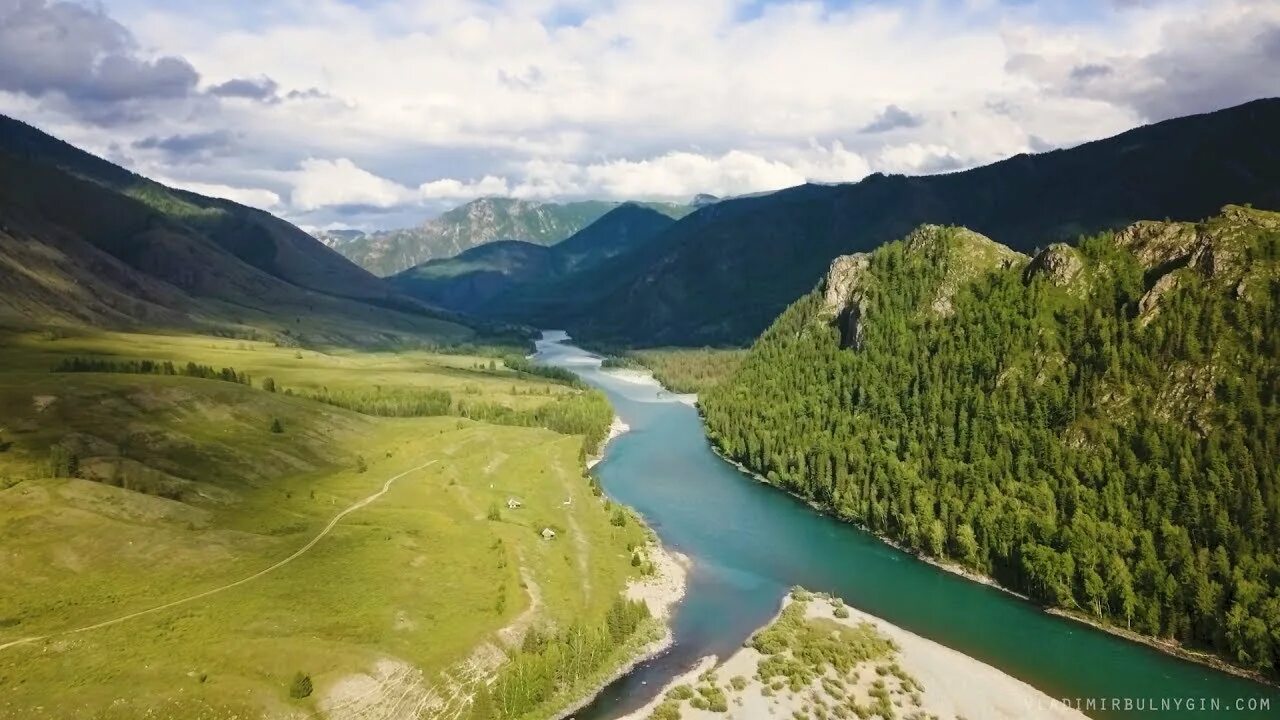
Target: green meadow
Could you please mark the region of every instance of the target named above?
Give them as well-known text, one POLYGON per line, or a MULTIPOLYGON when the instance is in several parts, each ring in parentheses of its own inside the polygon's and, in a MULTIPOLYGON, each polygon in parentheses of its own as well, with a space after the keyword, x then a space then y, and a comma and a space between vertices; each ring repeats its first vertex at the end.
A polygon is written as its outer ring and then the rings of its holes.
POLYGON ((531 412, 585 390, 505 368, 500 360, 480 355, 282 348, 271 344, 204 337, 90 333, 65 337, 38 333, 7 335, 0 350, 0 508, 0 645, 35 638, 0 650, 0 718, 183 718, 376 716, 396 702, 439 716, 468 717, 470 696, 493 675, 529 629, 553 633, 581 619, 603 619, 635 569, 631 549, 647 541, 645 529, 632 520, 619 525, 581 470, 582 438, 541 428, 488 424, 456 416, 377 417, 304 398, 304 391, 392 392, 447 391, 455 399, 531 412), (184 376, 50 371, 70 357, 234 367, 250 384, 184 376), (262 575, 306 546, 341 512, 386 488, 386 493, 346 515, 310 549, 262 575), (297 675, 307 676, 310 693, 298 692, 297 675))

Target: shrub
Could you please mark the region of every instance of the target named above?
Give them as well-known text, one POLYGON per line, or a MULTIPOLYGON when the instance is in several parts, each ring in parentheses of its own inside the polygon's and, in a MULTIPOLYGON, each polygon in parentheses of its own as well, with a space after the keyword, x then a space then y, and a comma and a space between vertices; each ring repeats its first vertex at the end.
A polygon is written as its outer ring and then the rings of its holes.
POLYGON ((649 716, 650 720, 680 720, 681 716, 679 708, 680 706, 678 701, 670 700, 665 700, 656 708, 653 713, 649 716))
POLYGON ((362 455, 356 455, 356 471, 359 473, 363 473, 367 471, 368 467, 366 462, 362 455))
POLYGON ((267 377, 262 382, 262 389, 267 392, 274 393, 278 390, 275 382, 273 378, 267 377))
POLYGON ((270 427, 270 431, 276 434, 280 434, 284 432, 283 426, 281 422, 278 418, 274 418, 272 422, 270 427))
POLYGON ((681 684, 670 689, 666 694, 666 698, 677 700, 685 700, 693 698, 695 693, 692 687, 687 684, 681 684))
POLYGON ((305 698, 311 695, 313 690, 313 686, 310 676, 301 672, 295 674, 290 686, 290 698, 299 699, 305 698))

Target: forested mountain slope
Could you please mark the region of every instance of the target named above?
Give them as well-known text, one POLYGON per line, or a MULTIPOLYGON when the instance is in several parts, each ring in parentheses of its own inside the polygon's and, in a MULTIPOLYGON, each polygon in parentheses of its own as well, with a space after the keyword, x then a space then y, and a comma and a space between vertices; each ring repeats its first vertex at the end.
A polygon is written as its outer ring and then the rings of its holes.
POLYGON ((870 254, 838 258, 821 285, 788 308, 758 340, 734 377, 701 396, 711 439, 725 455, 766 476, 768 481, 925 554, 954 561, 1053 606, 1078 611, 1117 626, 1217 652, 1234 663, 1275 677, 1280 660, 1280 252, 1280 214, 1230 207, 1204 223, 1145 222, 1081 240, 1077 248, 1054 244, 1031 260, 962 228, 925 227, 870 254))
POLYGON ((496 241, 473 247, 452 258, 429 261, 389 278, 392 285, 407 294, 435 305, 464 312, 476 312, 492 302, 524 306, 561 293, 561 278, 569 278, 572 285, 579 274, 609 259, 648 242, 675 222, 669 215, 639 204, 624 203, 565 240, 549 247, 521 241, 496 241))
POLYGON ((469 329, 418 302, 395 293, 384 282, 357 267, 295 227, 268 214, 232 203, 166 188, 11 119, 0 117, 0 308, 0 324, 28 327, 62 324, 123 328, 194 328, 222 334, 273 336, 290 342, 344 340, 373 343, 402 333, 455 340, 472 334, 469 329))
MULTIPOLYGON (((589 298, 572 298, 544 310, 542 322, 554 320, 582 339, 635 346, 745 344, 758 335, 790 302, 803 295, 836 255, 873 249, 923 223, 962 224, 1022 252, 1146 218, 1192 220, 1206 217, 1230 202, 1280 209, 1280 101, 1271 98, 1208 114, 1166 121, 1078 147, 1036 155, 1021 155, 981 168, 945 175, 914 177, 873 175, 857 183, 832 186, 805 185, 765 196, 731 199, 708 206, 683 219, 649 246, 610 266, 611 274, 595 273, 584 284, 608 286, 589 298)), ((514 305, 500 309, 518 315, 523 309, 514 305)))

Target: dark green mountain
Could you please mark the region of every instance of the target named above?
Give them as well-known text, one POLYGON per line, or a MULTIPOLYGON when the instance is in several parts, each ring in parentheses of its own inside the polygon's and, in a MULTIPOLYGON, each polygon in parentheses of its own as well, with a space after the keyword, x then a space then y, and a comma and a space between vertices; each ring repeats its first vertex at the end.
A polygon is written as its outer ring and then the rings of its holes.
POLYGON ((463 337, 471 332, 418 302, 395 293, 384 282, 357 267, 294 226, 267 213, 225 201, 165 187, 62 142, 16 120, 0 117, 0 289, 0 320, 9 325, 82 324, 112 327, 196 327, 223 333, 252 334, 262 330, 299 341, 335 338, 373 342, 400 333, 463 337))
POLYGON ((643 205, 628 203, 616 207, 571 237, 550 247, 520 241, 498 241, 476 246, 453 258, 429 261, 390 278, 391 284, 404 293, 438 306, 469 313, 479 311, 493 303, 504 305, 538 301, 564 293, 562 278, 575 278, 602 263, 650 241, 675 222, 670 216, 643 205))
POLYGON ((987 575, 1048 605, 1183 646, 1214 651, 1235 664, 1276 678, 1280 661, 1280 214, 1231 207, 1205 223, 1145 222, 1084 239, 1075 247, 1055 243, 1032 259, 965 229, 926 226, 871 253, 836 258, 820 286, 791 305, 758 340, 733 376, 700 397, 712 441, 724 454, 765 476, 769 482, 920 552, 987 575))
POLYGON ((528 309, 520 304, 497 308, 497 312, 547 326, 566 327, 586 340, 636 346, 748 343, 788 304, 805 293, 835 255, 873 249, 923 223, 962 224, 1021 251, 1147 218, 1198 219, 1231 202, 1280 208, 1280 100, 1270 99, 1212 113, 1167 121, 1074 148, 1037 155, 1020 155, 989 166, 947 175, 916 177, 873 175, 858 183, 833 186, 805 185, 765 196, 729 199, 700 209, 633 254, 610 265, 610 273, 594 272, 580 280, 596 292, 528 309))
MULTIPOLYGON (((619 206, 617 202, 591 200, 565 203, 555 203, 493 197, 478 199, 442 214, 418 227, 372 233, 349 237, 331 234, 325 236, 326 243, 359 265, 380 276, 394 275, 431 260, 449 258, 481 245, 502 240, 516 240, 544 246, 554 245, 585 228, 619 206)), ((673 217, 684 216, 691 208, 670 203, 646 203, 648 207, 673 217)))

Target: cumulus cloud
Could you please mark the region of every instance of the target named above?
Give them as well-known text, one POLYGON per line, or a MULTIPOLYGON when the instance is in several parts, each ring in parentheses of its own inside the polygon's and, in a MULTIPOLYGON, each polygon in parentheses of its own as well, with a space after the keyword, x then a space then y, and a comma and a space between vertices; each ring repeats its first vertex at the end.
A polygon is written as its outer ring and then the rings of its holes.
POLYGON ((469 200, 481 197, 494 196, 505 196, 511 193, 510 187, 506 179, 488 175, 475 182, 467 182, 454 179, 444 179, 427 182, 420 185, 418 189, 418 194, 422 199, 433 200, 469 200))
POLYGON ((349 159, 326 160, 311 158, 302 162, 300 167, 293 177, 292 204, 300 210, 307 211, 327 207, 360 207, 389 208, 412 202, 415 198, 415 193, 404 186, 359 167, 349 159))
POLYGON ((921 144, 915 142, 887 147, 878 154, 877 161, 877 168, 884 172, 906 174, 929 174, 953 171, 965 167, 968 163, 951 149, 945 146, 936 144, 921 144))
POLYGON ((142 100, 184 97, 193 91, 200 76, 187 60, 173 56, 148 57, 140 52, 132 34, 98 7, 90 7, 70 2, 39 0, 0 0, 0 89, 39 98, 55 95, 74 111, 78 110, 87 118, 105 123, 117 115, 110 106, 142 100))
POLYGON ((207 196, 226 199, 245 205, 268 211, 275 209, 281 205, 281 197, 276 193, 267 189, 236 187, 224 184, 177 180, 161 178, 162 183, 170 186, 207 196))

